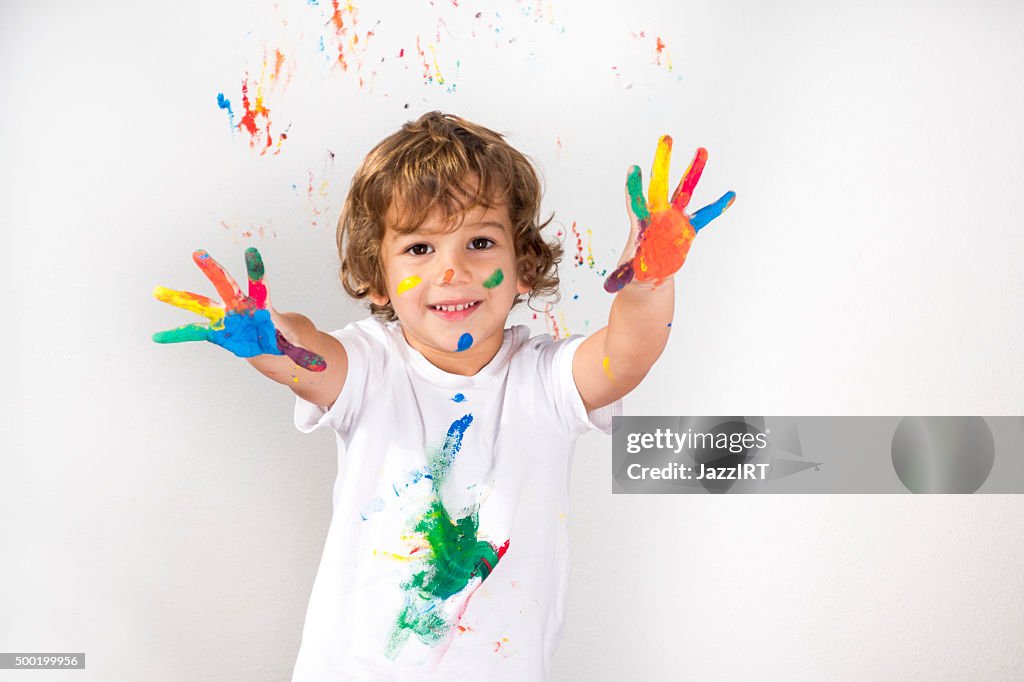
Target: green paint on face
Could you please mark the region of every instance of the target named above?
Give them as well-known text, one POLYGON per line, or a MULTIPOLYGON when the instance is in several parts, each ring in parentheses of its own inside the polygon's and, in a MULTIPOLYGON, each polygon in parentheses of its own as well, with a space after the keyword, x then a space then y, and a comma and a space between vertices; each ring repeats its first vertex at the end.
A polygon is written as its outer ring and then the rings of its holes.
POLYGON ((503 282, 504 276, 502 270, 498 267, 483 283, 483 287, 490 289, 499 285, 503 282))
POLYGON ((264 266, 261 256, 256 248, 250 246, 245 253, 245 258, 249 280, 259 281, 263 278, 265 273, 264 266))
POLYGON ((627 180, 627 187, 630 198, 631 206, 634 215, 641 221, 649 220, 650 216, 643 194, 642 181, 640 168, 634 165, 630 170, 627 180))

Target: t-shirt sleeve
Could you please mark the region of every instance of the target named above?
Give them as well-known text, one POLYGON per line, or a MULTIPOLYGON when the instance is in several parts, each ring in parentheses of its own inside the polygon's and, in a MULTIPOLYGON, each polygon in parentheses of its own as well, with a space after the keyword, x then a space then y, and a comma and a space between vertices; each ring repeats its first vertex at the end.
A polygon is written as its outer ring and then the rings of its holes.
POLYGON ((557 410, 562 416, 571 432, 578 436, 590 430, 595 430, 608 434, 612 434, 612 417, 622 415, 622 400, 620 399, 608 405, 588 412, 574 380, 572 368, 574 354, 586 337, 582 336, 574 336, 554 343, 551 373, 557 410))
POLYGON ((362 399, 373 376, 381 372, 385 354, 382 339, 377 339, 355 324, 351 324, 341 330, 332 331, 328 333, 339 340, 345 348, 348 364, 346 377, 339 395, 329 410, 297 396, 294 411, 294 422, 297 429, 304 433, 309 433, 322 426, 328 426, 341 435, 348 431, 362 404, 362 399))

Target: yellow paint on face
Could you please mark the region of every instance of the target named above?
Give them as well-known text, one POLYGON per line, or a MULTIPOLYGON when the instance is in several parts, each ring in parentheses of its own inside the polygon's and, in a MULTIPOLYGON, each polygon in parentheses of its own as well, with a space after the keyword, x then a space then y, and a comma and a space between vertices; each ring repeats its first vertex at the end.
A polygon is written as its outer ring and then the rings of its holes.
POLYGON ((605 373, 612 382, 616 381, 610 369, 610 356, 605 356, 603 360, 603 368, 605 373))
POLYGON ((412 275, 402 280, 397 287, 397 295, 400 295, 418 285, 423 281, 418 275, 412 275))

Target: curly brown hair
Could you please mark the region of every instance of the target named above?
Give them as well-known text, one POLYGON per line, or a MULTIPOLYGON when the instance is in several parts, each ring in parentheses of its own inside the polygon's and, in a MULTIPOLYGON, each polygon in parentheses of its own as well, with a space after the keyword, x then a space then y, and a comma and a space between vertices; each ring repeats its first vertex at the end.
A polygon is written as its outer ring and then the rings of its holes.
MULTIPOLYGON (((376 294, 386 296, 385 279, 381 257, 381 246, 387 226, 406 234, 424 222, 435 208, 440 208, 453 230, 458 228, 458 217, 478 206, 489 208, 506 202, 513 231, 518 276, 529 286, 528 305, 537 297, 558 297, 557 267, 564 251, 558 241, 546 242, 541 233, 554 217, 539 223, 542 188, 539 177, 529 160, 505 141, 502 135, 454 115, 433 111, 403 125, 401 129, 378 143, 367 155, 354 175, 337 227, 337 242, 341 265, 339 275, 344 289, 357 300, 376 294), (394 220, 388 224, 389 210, 394 220)), ((386 321, 398 319, 390 302, 382 306, 370 302, 370 313, 386 321)), ((523 297, 517 295, 513 305, 521 303, 523 297)))

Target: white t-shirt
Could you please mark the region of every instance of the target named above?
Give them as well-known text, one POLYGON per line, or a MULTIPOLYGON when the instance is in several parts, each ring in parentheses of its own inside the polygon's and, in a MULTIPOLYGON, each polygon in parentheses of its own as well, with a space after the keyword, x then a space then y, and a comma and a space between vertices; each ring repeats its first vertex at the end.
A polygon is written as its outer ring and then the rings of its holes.
POLYGON ((346 348, 349 364, 345 385, 330 411, 297 398, 294 424, 305 433, 325 424, 336 431, 339 473, 333 491, 333 515, 310 601, 292 682, 423 680, 513 680, 519 682, 546 680, 560 635, 569 567, 567 524, 571 457, 576 439, 590 428, 611 433, 612 414, 621 414, 621 401, 587 414, 572 377, 572 357, 583 336, 556 341, 549 336, 530 337, 525 325, 505 330, 502 347, 490 363, 471 377, 443 372, 407 343, 398 322, 384 323, 370 317, 332 333, 346 348))

